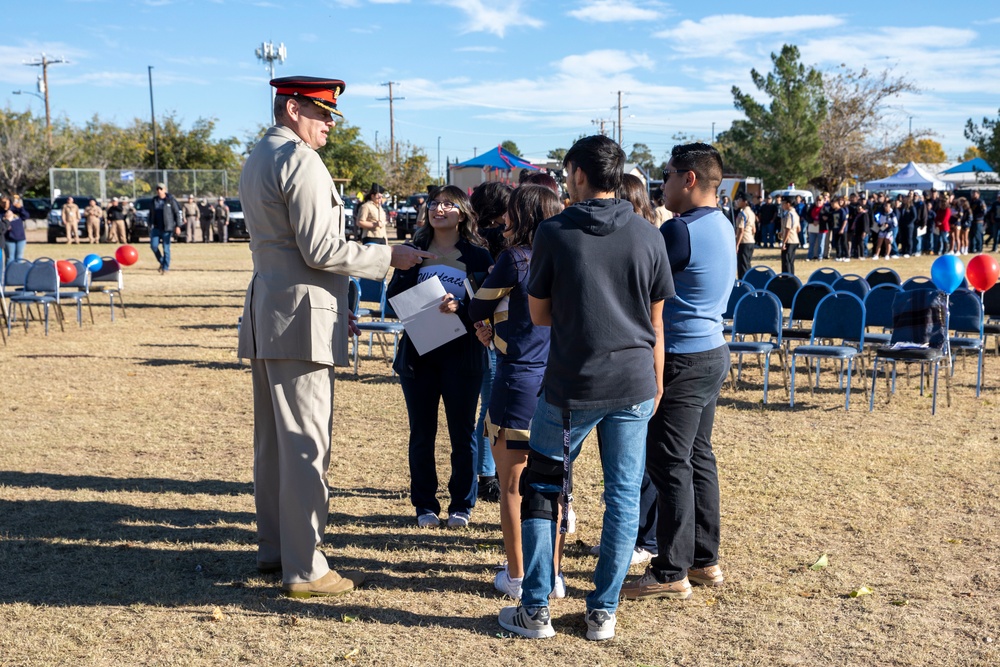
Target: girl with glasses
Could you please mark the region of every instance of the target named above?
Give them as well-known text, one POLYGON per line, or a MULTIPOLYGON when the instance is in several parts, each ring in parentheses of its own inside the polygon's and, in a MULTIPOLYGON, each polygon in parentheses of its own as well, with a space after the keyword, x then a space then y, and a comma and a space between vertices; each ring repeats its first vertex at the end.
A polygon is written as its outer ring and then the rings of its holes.
POLYGON ((437 256, 407 270, 395 272, 387 290, 387 296, 392 297, 436 276, 448 291, 439 307, 442 312, 457 314, 466 326, 465 334, 421 356, 404 333, 393 367, 399 375, 409 418, 410 432, 408 448, 411 483, 411 501, 416 511, 418 526, 426 528, 439 526, 441 506, 436 497, 438 485, 434 448, 437 433, 439 404, 443 399, 451 445, 451 472, 448 484, 450 497, 447 525, 454 528, 467 527, 476 499, 476 450, 473 440, 476 407, 486 363, 486 352, 476 339, 473 321, 469 318, 464 282, 468 277, 474 285, 482 281, 494 261, 476 231, 476 217, 466 194, 456 186, 446 186, 428 203, 428 222, 416 232, 412 245, 437 256))

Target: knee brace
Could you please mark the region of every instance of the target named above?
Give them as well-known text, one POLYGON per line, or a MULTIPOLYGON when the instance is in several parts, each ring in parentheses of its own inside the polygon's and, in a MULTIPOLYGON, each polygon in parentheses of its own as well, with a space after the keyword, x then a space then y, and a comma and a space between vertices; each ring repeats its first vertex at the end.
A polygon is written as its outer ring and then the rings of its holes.
POLYGON ((532 451, 529 454, 527 465, 521 476, 519 483, 519 490, 522 497, 521 508, 521 521, 537 518, 556 522, 558 515, 559 497, 562 490, 563 466, 561 461, 554 461, 532 451))

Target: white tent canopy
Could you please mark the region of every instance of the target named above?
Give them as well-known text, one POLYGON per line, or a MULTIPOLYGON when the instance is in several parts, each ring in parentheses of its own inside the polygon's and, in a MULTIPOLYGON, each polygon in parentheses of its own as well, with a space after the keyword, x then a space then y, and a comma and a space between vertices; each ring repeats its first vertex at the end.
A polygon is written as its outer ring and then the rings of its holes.
POLYGON ((899 190, 948 190, 953 188, 953 184, 934 177, 925 172, 913 162, 909 163, 890 177, 866 182, 865 189, 878 191, 899 190))

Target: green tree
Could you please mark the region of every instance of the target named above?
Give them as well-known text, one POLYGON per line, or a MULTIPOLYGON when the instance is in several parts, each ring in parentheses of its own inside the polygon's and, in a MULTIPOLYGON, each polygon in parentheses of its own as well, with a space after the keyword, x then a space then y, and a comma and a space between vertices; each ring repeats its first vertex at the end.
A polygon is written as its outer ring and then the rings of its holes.
POLYGON ((784 45, 779 55, 772 53, 773 71, 765 75, 751 69, 751 76, 756 88, 770 99, 766 106, 734 86, 732 90, 735 107, 747 117, 736 121, 718 137, 725 146, 724 162, 729 168, 747 175, 763 177, 765 184, 782 185, 792 182, 806 183, 822 173, 820 154, 822 147, 819 129, 827 114, 827 103, 823 93, 823 78, 818 71, 799 62, 800 52, 794 45, 784 45))
POLYGON ((975 146, 970 146, 965 149, 964 153, 960 156, 959 160, 963 162, 971 160, 978 157, 982 157, 980 150, 975 146))
POLYGON ((968 119, 964 132, 966 138, 973 142, 982 157, 995 169, 1000 169, 1000 117, 993 119, 984 117, 980 125, 975 124, 972 119, 968 119))
POLYGON ((384 184, 386 173, 377 153, 361 139, 361 128, 344 122, 336 125, 329 134, 327 143, 318 152, 334 178, 350 180, 344 191, 368 191, 371 184, 376 182, 384 184))
POLYGON ((503 149, 516 156, 521 158, 522 154, 515 141, 510 140, 505 140, 500 144, 503 149))
POLYGON ((652 174, 656 169, 656 161, 655 157, 650 150, 647 144, 637 142, 633 144, 632 149, 628 155, 628 161, 637 164, 648 174, 652 174))
POLYGON ((30 111, 22 112, 13 111, 9 108, 0 109, 0 192, 26 194, 49 193, 48 171, 50 167, 64 164, 74 152, 74 145, 67 137, 68 122, 56 119, 52 126, 52 145, 48 145, 44 117, 36 117, 30 111))
POLYGON ((416 192, 424 192, 427 184, 430 180, 429 165, 430 161, 423 149, 406 142, 397 142, 398 159, 394 162, 390 161, 388 151, 379 153, 379 162, 385 175, 383 183, 393 196, 404 197, 416 192))
POLYGON ((547 156, 548 159, 562 163, 568 150, 564 148, 556 148, 548 151, 547 156))

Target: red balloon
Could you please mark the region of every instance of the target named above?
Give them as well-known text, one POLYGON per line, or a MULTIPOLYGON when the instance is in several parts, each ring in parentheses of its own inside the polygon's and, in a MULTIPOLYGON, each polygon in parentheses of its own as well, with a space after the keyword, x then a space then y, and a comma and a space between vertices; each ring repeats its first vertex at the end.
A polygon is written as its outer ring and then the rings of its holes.
POLYGON ((121 245, 116 251, 115 256, 117 261, 124 266, 130 266, 136 263, 139 257, 137 250, 132 245, 121 245))
POLYGON ((58 260, 56 263, 57 272, 61 283, 69 283, 75 280, 77 276, 77 270, 74 264, 65 260, 58 260))
POLYGON ((977 290, 981 292, 985 292, 997 284, 998 277, 1000 277, 1000 265, 995 258, 986 254, 980 254, 970 260, 966 270, 966 277, 969 283, 977 290))

